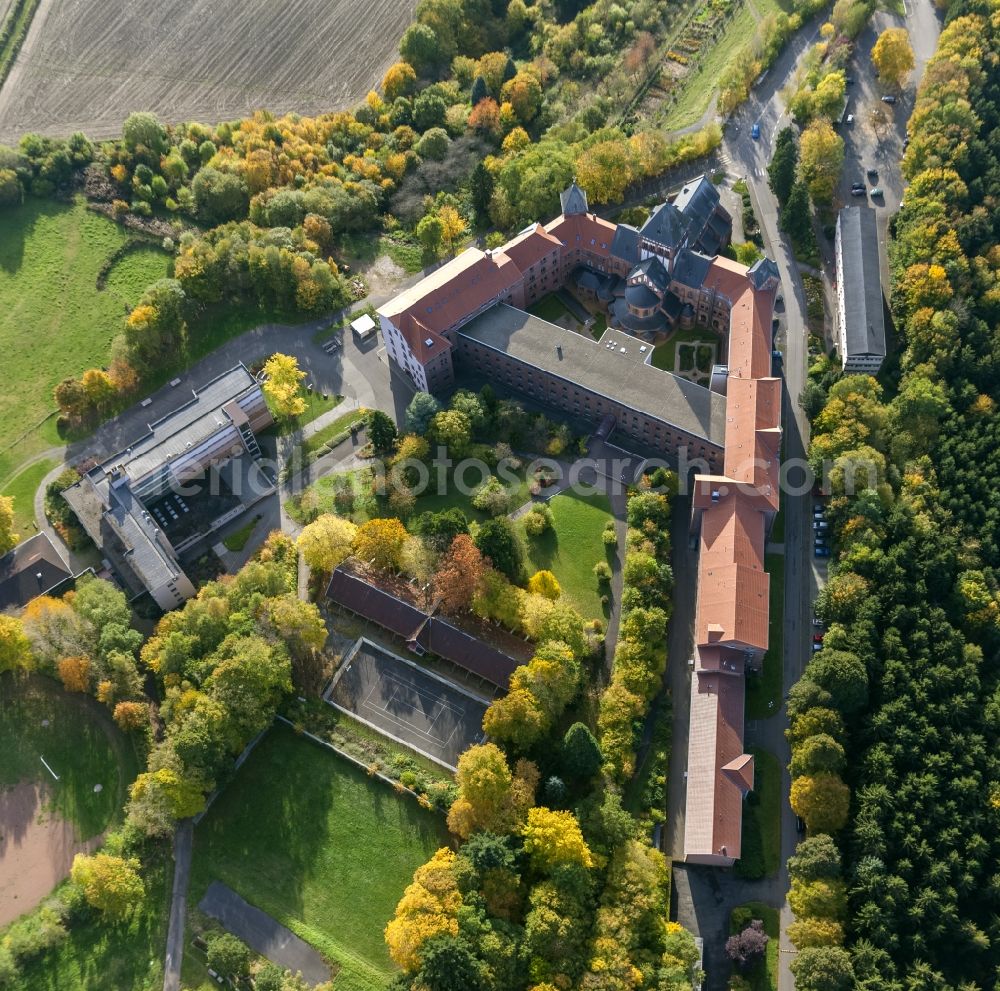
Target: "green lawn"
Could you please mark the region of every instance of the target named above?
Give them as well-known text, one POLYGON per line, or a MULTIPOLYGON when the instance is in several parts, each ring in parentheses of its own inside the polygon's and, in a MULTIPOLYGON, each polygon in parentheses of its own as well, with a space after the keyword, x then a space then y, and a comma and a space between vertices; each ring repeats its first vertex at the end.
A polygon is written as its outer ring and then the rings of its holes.
POLYGON ((342 395, 328 395, 324 397, 320 392, 301 389, 301 395, 306 405, 302 414, 291 419, 278 421, 266 432, 279 436, 284 436, 296 432, 322 415, 336 408, 344 400, 342 395))
POLYGON ((753 879, 772 876, 777 873, 780 863, 780 807, 782 774, 779 760, 770 752, 761 748, 751 747, 748 752, 754 756, 754 790, 744 805, 742 829, 742 855, 736 866, 737 876, 753 879))
POLYGON ((718 343, 719 339, 718 335, 702 326, 696 326, 690 329, 677 328, 669 340, 655 347, 651 360, 654 367, 673 372, 675 367, 675 354, 679 344, 718 343))
POLYGON ((765 931, 769 937, 763 966, 758 965, 744 975, 748 979, 752 991, 778 991, 778 966, 780 927, 780 914, 778 910, 759 902, 750 902, 735 908, 731 914, 730 934, 735 934, 740 928, 736 917, 743 909, 751 920, 758 919, 763 922, 765 931))
POLYGON ((383 931, 415 869, 449 840, 442 820, 316 744, 296 736, 292 729, 280 724, 268 733, 196 830, 190 901, 196 904, 212 879, 219 879, 306 940, 341 967, 336 988, 354 991, 382 988, 393 968, 383 941, 383 931))
POLYGON ((612 518, 607 497, 603 495, 582 496, 560 493, 548 501, 554 517, 553 527, 538 537, 524 536, 528 572, 544 569, 552 571, 561 585, 563 598, 586 618, 602 617, 605 613, 601 600, 602 589, 592 571, 596 562, 608 560, 607 549, 601 538, 605 523, 612 518))
POLYGON ((770 554, 765 557, 765 566, 770 575, 769 628, 768 649, 764 656, 761 674, 747 677, 746 708, 747 719, 759 719, 774 716, 780 708, 783 684, 784 574, 784 555, 770 554))
POLYGON ((528 312, 544 320, 554 323, 564 317, 568 317, 576 321, 574 317, 556 293, 550 293, 528 308, 528 312))
POLYGON ((76 825, 80 839, 88 839, 100 833, 118 818, 126 797, 126 789, 138 773, 139 759, 133 742, 117 731, 106 708, 87 696, 66 693, 56 681, 39 676, 18 682, 9 674, 0 675, 0 790, 24 781, 43 781, 49 786, 53 811, 76 825), (43 756, 60 780, 54 782, 40 761, 43 756), (100 792, 94 793, 96 783, 104 786, 100 792))
POLYGON ((14 498, 14 530, 22 540, 29 538, 37 532, 34 513, 34 496, 42 480, 59 463, 53 459, 43 459, 23 470, 4 484, 0 494, 14 498))
POLYGON ((747 43, 754 36, 755 24, 754 18, 748 7, 744 6, 729 24, 719 40, 685 79, 677 100, 668 112, 662 126, 667 130, 675 130, 696 124, 708 109, 715 96, 715 84, 732 60, 743 52, 747 43))
POLYGON ((355 424, 365 418, 367 411, 363 409, 355 409, 340 416, 303 441, 301 448, 303 455, 307 455, 319 452, 322 447, 355 424))
MULTIPOLYGON (((0 341, 9 362, 7 378, 18 385, 0 395, 0 450, 8 445, 53 409, 52 389, 61 379, 108 361, 110 343, 121 328, 126 303, 135 304, 146 284, 164 275, 167 256, 154 248, 129 253, 113 267, 104 291, 97 291, 96 279, 101 266, 129 235, 109 220, 86 209, 82 200, 70 206, 30 198, 22 207, 5 211, 0 231, 0 341)), ((0 457, 0 476, 30 452, 24 444, 0 457)), ((43 431, 42 446, 59 442, 52 419, 43 431)))
POLYGON ((109 924, 95 914, 85 922, 72 924, 66 939, 53 949, 24 964, 21 977, 9 986, 11 991, 158 991, 163 988, 163 970, 170 886, 173 873, 172 860, 167 856, 153 856, 144 866, 143 874, 146 885, 146 897, 134 916, 127 922, 109 924))
MULTIPOLYGON (((461 509, 470 521, 474 520, 483 522, 490 518, 488 514, 472 506, 472 494, 464 492, 458 487, 450 474, 439 484, 435 474, 431 474, 426 492, 418 497, 411 517, 427 511, 438 512, 453 508, 461 509)), ((529 485, 523 468, 513 473, 517 475, 517 483, 508 485, 510 511, 514 510, 530 499, 529 485)), ((470 471, 464 477, 464 488, 479 487, 480 472, 470 471)), ((507 485, 507 479, 500 479, 507 485)))
POLYGON ((260 519, 259 515, 255 517, 243 527, 225 537, 222 542, 227 549, 232 552, 239 552, 244 549, 257 524, 260 519))

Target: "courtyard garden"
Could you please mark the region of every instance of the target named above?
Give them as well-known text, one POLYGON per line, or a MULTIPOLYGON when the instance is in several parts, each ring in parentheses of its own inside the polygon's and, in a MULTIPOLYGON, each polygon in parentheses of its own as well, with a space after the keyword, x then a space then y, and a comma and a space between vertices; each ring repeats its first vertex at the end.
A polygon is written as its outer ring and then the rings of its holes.
POLYGON ((768 937, 763 960, 758 960, 742 970, 734 965, 734 974, 740 974, 748 983, 750 991, 778 991, 778 965, 780 926, 780 915, 777 909, 759 902, 750 902, 732 909, 730 916, 730 935, 736 935, 744 930, 755 920, 760 920, 768 937))
POLYGON ((582 496, 560 493, 547 502, 552 514, 552 526, 537 537, 525 535, 526 563, 529 572, 548 570, 554 574, 561 587, 561 597, 587 619, 607 616, 608 609, 601 597, 610 588, 609 584, 600 582, 594 572, 596 562, 607 562, 613 557, 614 547, 607 547, 601 538, 604 527, 612 518, 609 501, 605 495, 582 496))
MULTIPOLYGON (((592 313, 593 323, 588 327, 583 324, 560 297, 559 293, 553 291, 528 308, 528 312, 542 319, 583 335, 599 339, 607 328, 607 318, 603 312, 592 313)), ((588 309, 581 302, 581 309, 588 309)))
POLYGON ((704 327, 698 326, 688 329, 676 328, 669 339, 654 349, 652 359, 653 366, 674 373, 690 380, 708 386, 712 367, 716 363, 720 342, 719 336, 704 327))
POLYGON ((758 879, 775 875, 780 867, 781 846, 780 842, 782 769, 777 757, 769 751, 756 747, 752 747, 747 750, 754 758, 754 788, 745 802, 742 826, 742 855, 735 868, 736 875, 746 879, 758 879))
POLYGON ((338 970, 335 987, 349 991, 383 988, 393 968, 381 934, 415 869, 449 841, 443 819, 331 753, 280 724, 270 730, 197 828, 190 900, 195 905, 213 880, 220 880, 319 950, 338 970))
POLYGON ((746 694, 746 713, 748 719, 762 719, 776 714, 779 710, 783 683, 783 654, 784 556, 780 554, 767 554, 765 560, 765 567, 770 576, 769 625, 768 649, 763 657, 761 674, 748 676, 746 694))

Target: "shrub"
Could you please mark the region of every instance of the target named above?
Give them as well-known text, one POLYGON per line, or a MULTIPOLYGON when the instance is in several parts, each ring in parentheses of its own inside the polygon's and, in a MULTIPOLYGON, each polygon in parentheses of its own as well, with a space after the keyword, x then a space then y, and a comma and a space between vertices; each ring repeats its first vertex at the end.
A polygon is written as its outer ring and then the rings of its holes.
POLYGON ((230 933, 216 933, 207 940, 207 961, 210 968, 225 976, 240 978, 246 976, 249 972, 251 957, 250 949, 240 940, 230 933))
POLYGON ((593 572, 598 581, 603 582, 609 582, 612 576, 612 572, 609 564, 605 561, 599 561, 594 565, 593 572))

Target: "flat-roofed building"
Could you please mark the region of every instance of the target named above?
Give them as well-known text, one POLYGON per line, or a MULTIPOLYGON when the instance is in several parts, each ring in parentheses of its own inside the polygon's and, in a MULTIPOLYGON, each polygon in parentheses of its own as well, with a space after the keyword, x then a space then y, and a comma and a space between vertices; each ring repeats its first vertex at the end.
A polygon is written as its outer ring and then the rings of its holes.
MULTIPOLYGON (((273 422, 260 386, 248 369, 241 364, 219 375, 172 412, 147 426, 147 431, 125 449, 89 471, 63 494, 83 527, 134 596, 147 591, 163 610, 176 607, 196 592, 178 559, 178 552, 166 531, 178 511, 171 506, 159 512, 152 504, 202 476, 210 468, 226 465, 236 458, 259 459, 261 453, 255 433, 273 422)), ((180 497, 176 504, 186 510, 188 504, 180 497)), ((255 499, 267 493, 262 489, 252 494, 255 499)))
POLYGON ((837 282, 837 339, 843 370, 849 373, 877 374, 886 356, 884 308, 875 210, 866 206, 847 206, 839 211, 836 228, 835 247, 837 282))

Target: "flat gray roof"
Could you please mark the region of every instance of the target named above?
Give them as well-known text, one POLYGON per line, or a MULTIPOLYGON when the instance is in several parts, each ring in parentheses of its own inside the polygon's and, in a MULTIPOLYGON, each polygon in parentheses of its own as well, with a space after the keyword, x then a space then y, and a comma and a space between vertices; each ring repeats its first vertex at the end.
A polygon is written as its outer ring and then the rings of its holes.
POLYGON ((595 393, 658 419, 690 434, 722 447, 725 435, 725 397, 670 373, 636 360, 642 341, 620 332, 614 334, 629 353, 624 356, 587 336, 562 328, 506 304, 498 304, 455 331, 458 335, 476 341, 595 393))
POLYGON ((137 481, 187 450, 189 446, 195 446, 232 421, 222 408, 229 402, 241 397, 257 383, 246 367, 241 364, 221 374, 206 384, 179 407, 148 426, 148 431, 125 450, 106 460, 104 464, 110 466, 123 465, 126 473, 133 481, 137 481))
POLYGON ((852 206, 842 208, 839 215, 842 265, 840 276, 844 294, 845 334, 848 355, 876 355, 885 357, 886 351, 883 304, 875 211, 871 207, 852 206))

